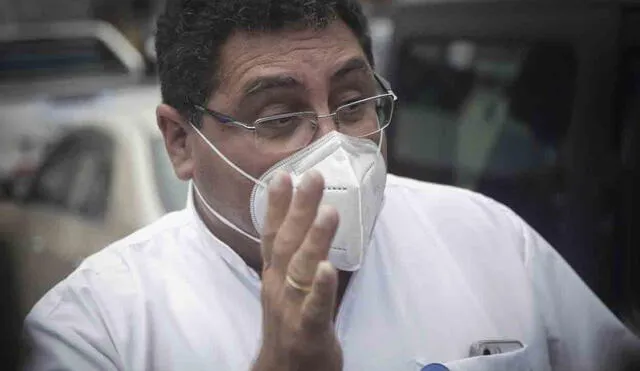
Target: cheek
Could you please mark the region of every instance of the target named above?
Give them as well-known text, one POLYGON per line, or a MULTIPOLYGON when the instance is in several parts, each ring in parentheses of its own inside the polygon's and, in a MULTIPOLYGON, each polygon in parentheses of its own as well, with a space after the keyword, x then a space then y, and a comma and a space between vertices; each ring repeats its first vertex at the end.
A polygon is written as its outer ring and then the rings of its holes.
MULTIPOLYGON (((203 143, 196 148, 196 161, 195 168, 196 178, 212 203, 218 204, 213 206, 231 207, 238 208, 247 208, 252 190, 255 184, 231 166, 210 148, 203 143)), ((223 144, 217 147, 227 159, 241 169, 257 179, 267 170, 284 157, 280 156, 267 155, 257 152, 251 145, 240 139, 233 138, 228 140, 223 144)))
MULTIPOLYGON (((221 149, 222 153, 226 155, 228 159, 241 169, 256 179, 258 179, 270 168, 279 161, 288 156, 286 155, 278 155, 268 154, 260 152, 250 145, 246 143, 237 143, 232 146, 226 146, 226 148, 221 149)), ((228 170, 232 171, 242 179, 248 181, 252 186, 255 184, 230 166, 215 154, 213 154, 228 170)))
MULTIPOLYGON (((248 198, 253 183, 227 164, 221 157, 205 144, 200 142, 195 149, 195 178, 201 190, 214 208, 223 211, 229 208, 241 208, 248 198)), ((225 148, 218 148, 221 152, 231 160, 236 161, 236 165, 241 166, 238 161, 233 159, 234 156, 225 152, 225 148)))

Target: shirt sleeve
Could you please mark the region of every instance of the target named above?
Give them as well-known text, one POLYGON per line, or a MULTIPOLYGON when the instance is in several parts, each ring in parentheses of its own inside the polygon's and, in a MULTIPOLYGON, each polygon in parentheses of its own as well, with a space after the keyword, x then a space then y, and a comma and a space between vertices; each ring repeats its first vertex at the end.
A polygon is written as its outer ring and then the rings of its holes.
POLYGON ((27 317, 24 326, 25 345, 27 350, 24 369, 36 371, 61 370, 119 370, 117 351, 111 340, 106 326, 98 308, 97 301, 90 289, 79 275, 89 275, 91 272, 75 272, 72 283, 64 281, 51 291, 38 303, 27 317))
POLYGON ((594 371, 609 369, 614 370, 613 364, 620 362, 620 357, 632 349, 638 349, 638 340, 599 299, 587 286, 560 255, 536 232, 521 219, 517 218, 524 241, 526 266, 533 288, 536 303, 544 319, 547 335, 550 359, 553 371, 568 370, 594 371))

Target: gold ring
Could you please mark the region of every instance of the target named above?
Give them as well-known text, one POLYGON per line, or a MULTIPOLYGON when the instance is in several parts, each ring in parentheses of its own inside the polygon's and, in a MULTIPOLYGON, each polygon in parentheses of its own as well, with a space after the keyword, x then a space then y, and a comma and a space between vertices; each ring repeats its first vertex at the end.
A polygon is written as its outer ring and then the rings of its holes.
POLYGON ((286 275, 286 283, 289 285, 293 288, 306 294, 310 293, 312 290, 312 286, 310 285, 303 285, 294 280, 290 275, 286 275))

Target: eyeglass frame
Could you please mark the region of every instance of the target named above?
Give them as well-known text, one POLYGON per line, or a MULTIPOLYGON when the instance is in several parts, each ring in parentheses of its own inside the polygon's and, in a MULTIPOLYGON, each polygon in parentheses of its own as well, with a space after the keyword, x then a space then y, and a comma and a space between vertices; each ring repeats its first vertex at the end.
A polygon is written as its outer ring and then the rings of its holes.
POLYGON ((336 116, 339 110, 346 106, 380 98, 389 96, 393 98, 393 103, 390 117, 388 122, 376 132, 385 128, 389 125, 395 108, 395 102, 399 99, 392 90, 388 81, 376 73, 373 73, 375 79, 387 93, 381 94, 365 98, 342 105, 337 108, 331 113, 324 115, 319 115, 315 112, 309 111, 294 112, 283 114, 259 118, 254 121, 252 125, 244 123, 230 116, 208 108, 198 104, 193 104, 194 108, 201 112, 209 115, 214 118, 222 124, 229 125, 234 125, 248 130, 255 131, 258 123, 279 118, 293 116, 300 114, 313 114, 316 119, 332 117, 336 116))

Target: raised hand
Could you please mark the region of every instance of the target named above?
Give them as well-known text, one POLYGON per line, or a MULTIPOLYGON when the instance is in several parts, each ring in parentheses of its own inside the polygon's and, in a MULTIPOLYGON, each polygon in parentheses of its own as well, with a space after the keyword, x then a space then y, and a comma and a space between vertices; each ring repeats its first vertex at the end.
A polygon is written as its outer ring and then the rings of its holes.
POLYGON ((263 341, 258 358, 253 367, 253 371, 281 370, 336 371, 342 369, 342 351, 335 335, 333 320, 336 305, 337 273, 334 267, 326 260, 330 246, 338 225, 338 213, 333 207, 318 207, 323 194, 324 182, 322 176, 317 172, 311 170, 303 179, 294 194, 290 176, 282 172, 269 184, 269 197, 267 214, 262 239, 263 270, 262 275, 263 341))

